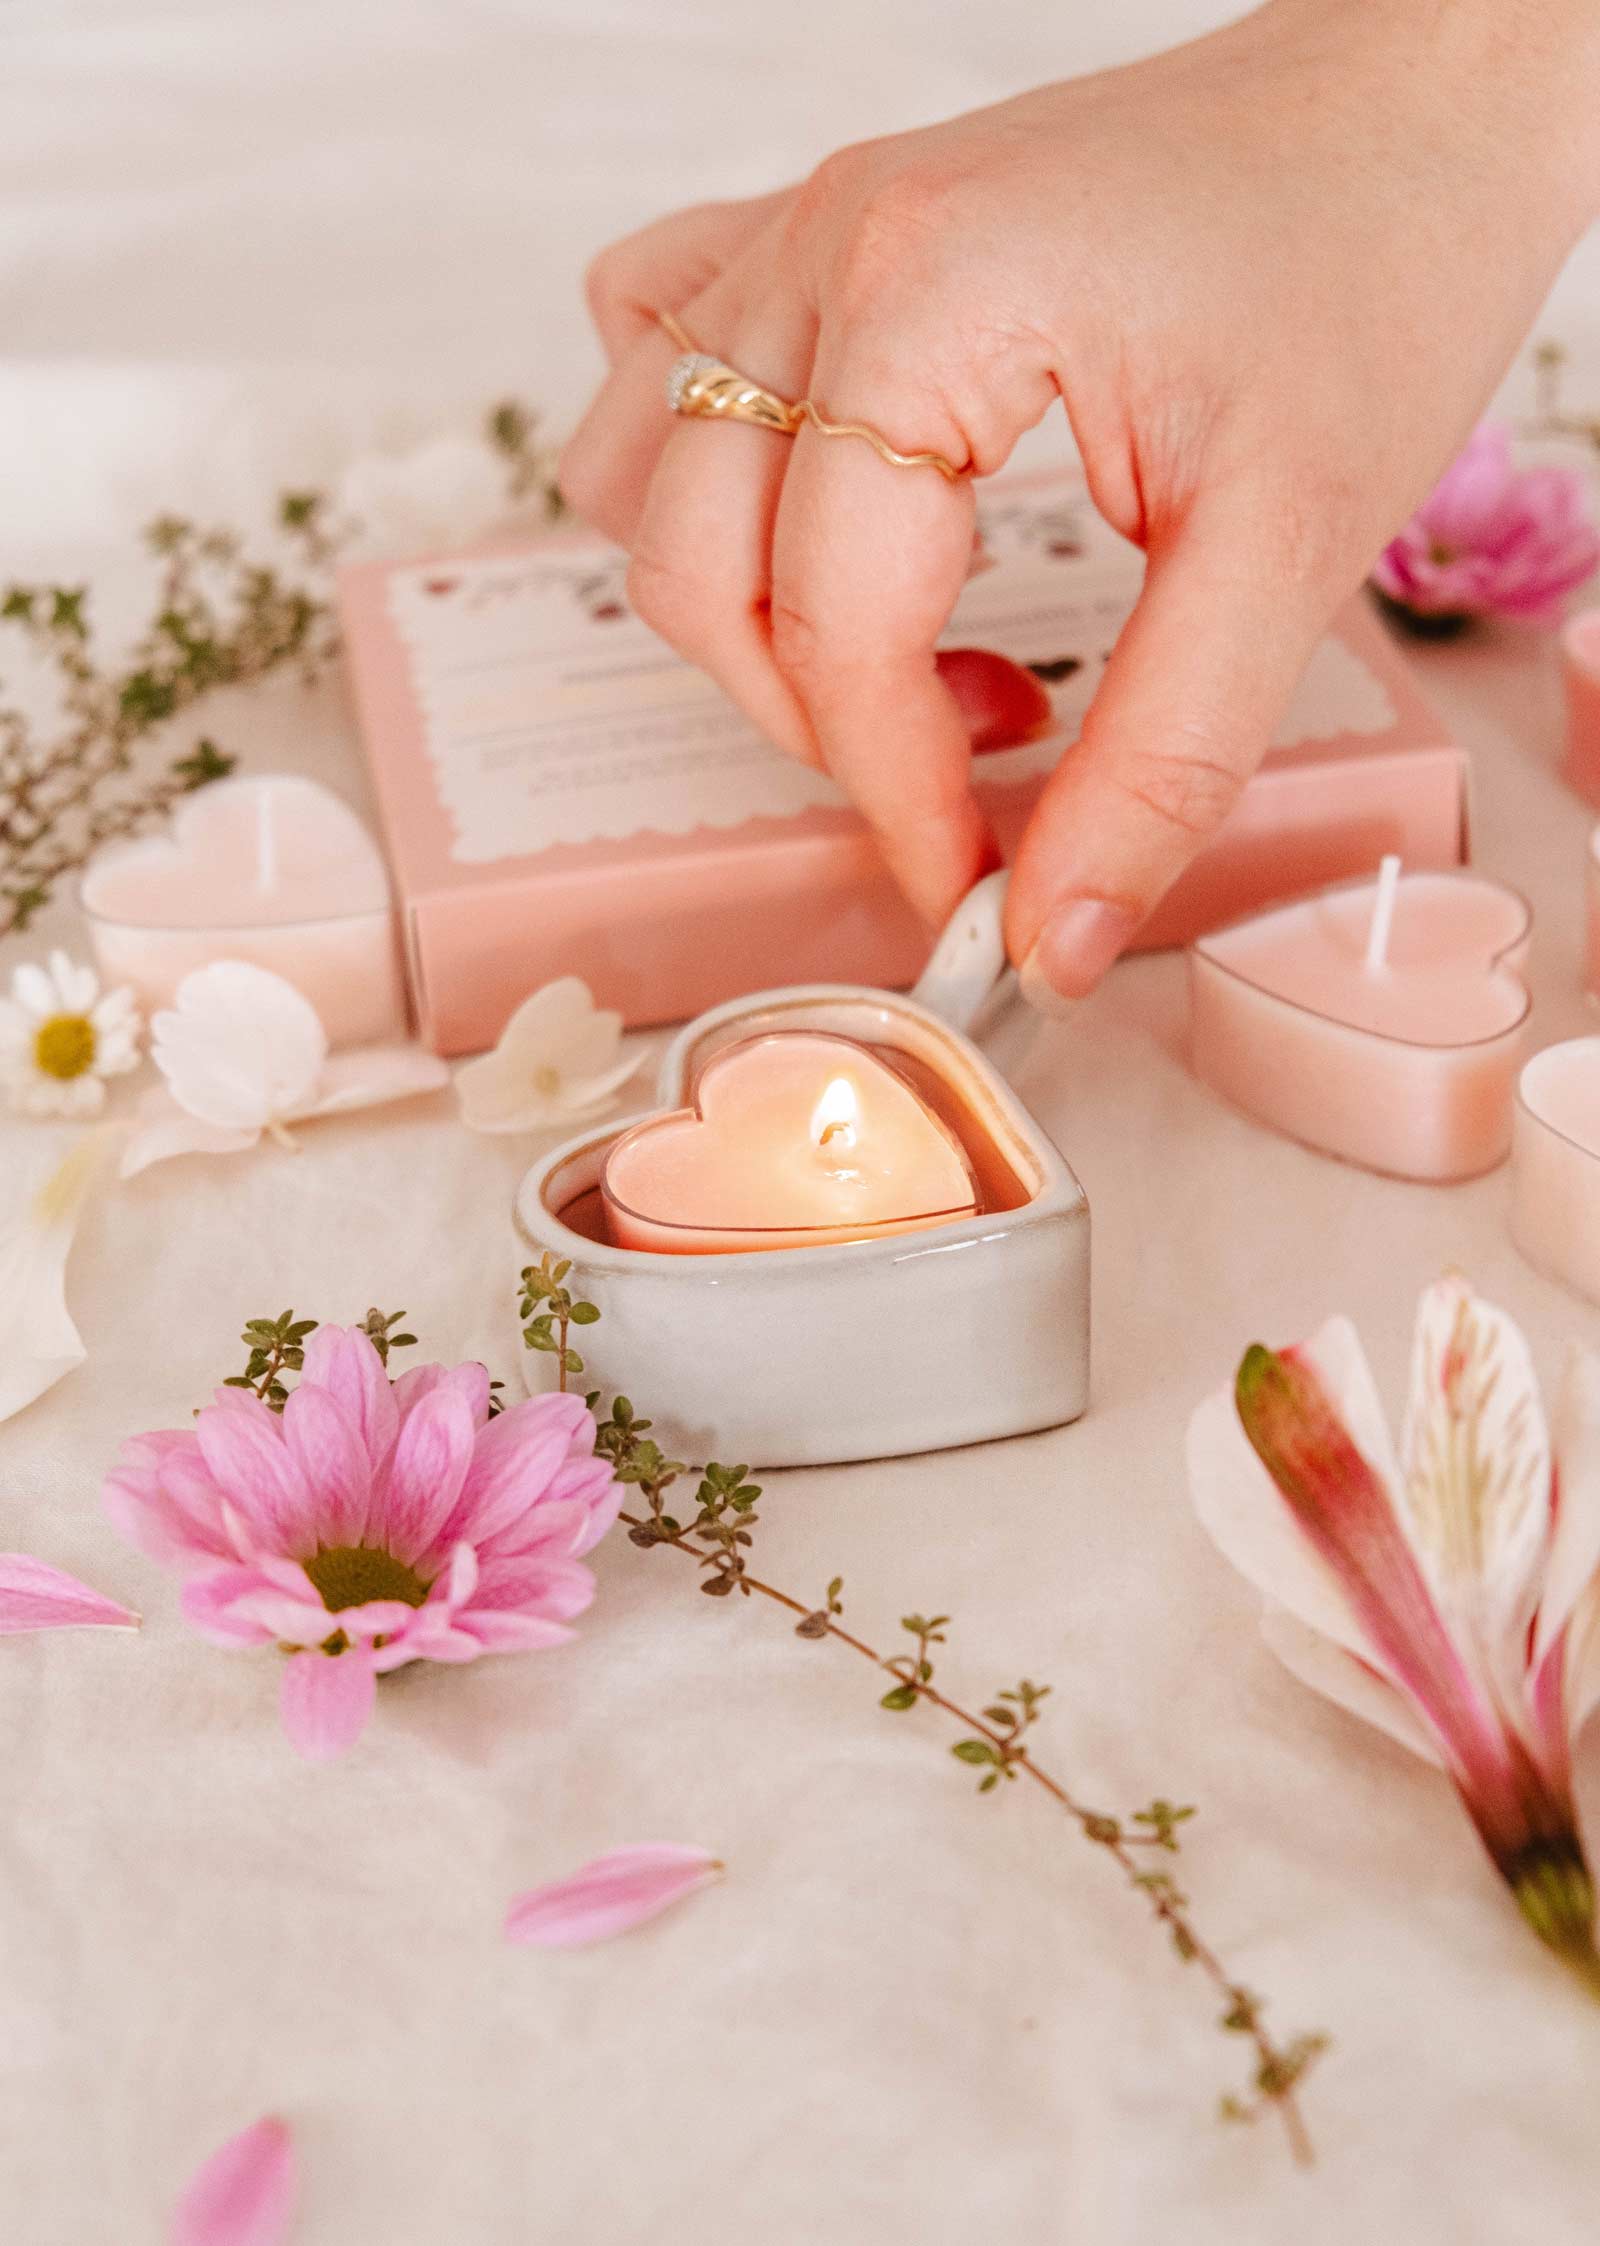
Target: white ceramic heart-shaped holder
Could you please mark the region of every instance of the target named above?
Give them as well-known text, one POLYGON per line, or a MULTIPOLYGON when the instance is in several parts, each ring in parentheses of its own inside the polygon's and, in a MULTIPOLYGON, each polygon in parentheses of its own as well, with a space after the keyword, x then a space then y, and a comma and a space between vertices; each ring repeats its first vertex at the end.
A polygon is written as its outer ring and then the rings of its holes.
MULTIPOLYGON (((886 1237, 742 1252, 674 1255, 621 1247, 606 1238, 599 1180, 617 1125, 572 1140, 538 1162, 522 1182, 515 1208, 523 1261, 549 1252, 574 1264, 573 1282, 603 1315, 580 1335, 587 1387, 628 1394, 675 1456, 742 1459, 765 1469, 922 1452, 1061 1425, 1087 1406, 1089 1343, 1089 1206, 1064 1159, 968 1036, 1006 968, 1001 926, 1004 876, 991 876, 964 900, 910 997, 863 986, 808 986, 757 993, 706 1012, 677 1034, 661 1062, 657 1089, 663 1112, 693 1107, 700 1072, 729 1047, 774 1031, 810 1030, 850 1040, 887 1058, 961 1140, 979 1186, 979 1213, 886 1237)), ((525 1352, 529 1386, 552 1385, 553 1358, 525 1352)))
POLYGON ((1600 1035, 1549 1046, 1527 1063, 1520 1076, 1515 1110, 1512 1161, 1511 1233, 1518 1250, 1538 1269, 1592 1301, 1600 1301, 1600 1035))

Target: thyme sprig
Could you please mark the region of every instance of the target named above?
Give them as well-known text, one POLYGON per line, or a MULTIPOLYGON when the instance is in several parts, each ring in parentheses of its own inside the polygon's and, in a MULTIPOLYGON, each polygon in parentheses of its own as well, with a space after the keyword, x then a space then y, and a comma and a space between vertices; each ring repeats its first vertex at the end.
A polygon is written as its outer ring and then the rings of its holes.
MULTIPOLYGON (((749 1561, 761 1492, 744 1465, 692 1467, 666 1455, 627 1396, 617 1396, 598 1425, 596 1450, 611 1461, 619 1481, 637 1490, 640 1509, 621 1513, 631 1543, 642 1550, 669 1547, 694 1562, 707 1595, 758 1597, 795 1616, 794 1635, 808 1641, 833 1640, 891 1679, 878 1705, 899 1715, 927 1705, 951 1720, 962 1733, 949 1750, 957 1761, 980 1772, 977 1792, 991 1795, 1023 1777, 1051 1799, 1116 1866, 1182 1961, 1208 1980, 1221 2004, 1218 2028, 1247 2042, 1252 2056, 1248 2088, 1220 2099, 1222 2118, 1245 2122, 1269 2110, 1280 2116, 1294 2159, 1308 2165, 1314 2156, 1298 2093, 1329 2039, 1317 2031, 1280 2040, 1266 2024, 1264 2000, 1234 1975, 1196 1923, 1190 1900, 1169 1869, 1150 1868, 1148 1851, 1178 1855, 1181 1829, 1197 1812, 1159 1797, 1127 1816, 1108 1813, 1086 1803, 1035 1758, 1030 1741, 1051 1688, 1024 1677, 975 1712, 937 1683, 936 1649, 946 1645, 950 1615, 910 1613, 900 1621, 912 1648, 887 1654, 843 1624, 843 1577, 831 1577, 821 1604, 812 1604, 751 1573, 749 1561), (668 1492, 697 1476, 692 1514, 668 1511, 668 1492)), ((548 1259, 523 1274, 525 1300, 554 1307, 535 1311, 523 1328, 527 1347, 557 1355, 558 1386, 565 1390, 571 1368, 565 1338, 569 1323, 594 1323, 601 1313, 565 1286, 571 1267, 548 1259)), ((593 1410, 602 1403, 598 1390, 586 1398, 593 1410)))
MULTIPOLYGON (((1084 1801, 1036 1757, 1032 1739, 1052 1688, 1025 1677, 975 1709, 946 1688, 940 1670, 952 1617, 912 1612, 900 1620, 910 1646, 886 1653, 844 1623, 843 1577, 832 1576, 819 1603, 810 1602, 751 1572, 750 1561, 762 1492, 743 1465, 689 1466, 663 1452, 648 1420, 620 1395, 597 1423, 596 1452, 611 1462, 618 1481, 637 1492, 636 1508, 620 1515, 637 1549, 670 1548, 691 1561, 708 1596, 758 1598, 792 1617, 797 1639, 841 1645, 888 1680, 878 1705, 897 1716, 929 1707, 959 1732, 948 1751, 959 1764, 978 1773, 978 1794, 995 1795, 1022 1779, 1049 1798, 1115 1866, 1184 1964, 1195 1967, 1219 1999, 1218 2027, 1248 2044, 1252 2058, 1247 2088, 1219 2100, 1223 2118, 1242 2122, 1273 2111, 1283 2124, 1295 2160, 1308 2164, 1314 2155, 1298 2096, 1328 2038, 1312 2032, 1281 2041, 1266 2024, 1264 1999, 1235 1976, 1197 1925, 1191 1903, 1170 1868, 1151 1864, 1151 1854, 1177 1856, 1195 1808, 1159 1797, 1127 1815, 1108 1813, 1084 1801), (679 1514, 668 1510, 669 1492, 693 1479, 695 1495, 679 1514)), ((565 1337, 572 1326, 594 1324, 601 1313, 567 1287, 571 1265, 547 1257, 523 1273, 524 1340, 529 1349, 556 1357, 557 1385, 565 1392, 575 1356, 565 1337)), ((245 1323, 246 1366, 225 1384, 249 1390, 281 1412, 317 1322, 289 1311, 245 1323)), ((395 1331, 406 1315, 373 1308, 361 1324, 385 1365, 393 1348, 415 1346, 415 1335, 395 1331)))

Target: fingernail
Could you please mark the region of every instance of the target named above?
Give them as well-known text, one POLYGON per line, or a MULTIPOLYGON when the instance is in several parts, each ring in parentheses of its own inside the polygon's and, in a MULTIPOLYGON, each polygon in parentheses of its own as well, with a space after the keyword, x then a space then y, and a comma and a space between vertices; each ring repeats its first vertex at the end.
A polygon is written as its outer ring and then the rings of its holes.
POLYGON ((1071 1013, 1077 1001, 1089 995, 1128 944, 1139 926, 1138 916, 1122 906, 1101 899, 1079 898, 1058 905, 1049 915, 1019 971, 1019 985, 1028 1003, 1054 1019, 1071 1013))

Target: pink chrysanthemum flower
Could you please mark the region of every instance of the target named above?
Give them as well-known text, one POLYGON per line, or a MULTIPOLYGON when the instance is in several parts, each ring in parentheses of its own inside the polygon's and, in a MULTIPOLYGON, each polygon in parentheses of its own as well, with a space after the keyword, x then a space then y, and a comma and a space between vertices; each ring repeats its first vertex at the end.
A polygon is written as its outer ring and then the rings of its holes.
POLYGON ((361 1330, 322 1326, 307 1340, 303 1373, 280 1416, 250 1392, 223 1387, 189 1430, 152 1433, 126 1442, 103 1490, 110 1518, 132 1541, 183 1578, 182 1610, 201 1635, 227 1648, 278 1643, 291 1655, 283 1678, 282 1719, 292 1745, 311 1760, 339 1754, 358 1739, 373 1705, 376 1675, 418 1659, 452 1662, 561 1643, 593 1596, 593 1575, 581 1562, 614 1521, 622 1498, 609 1462, 593 1455, 595 1424, 580 1398, 557 1394, 521 1402, 490 1418, 489 1375, 480 1364, 418 1366, 391 1384, 372 1341, 361 1330))
POLYGON ((1600 540, 1589 517, 1584 479, 1578 472, 1548 466, 1519 470, 1512 457, 1510 431, 1498 423, 1482 423, 1417 513, 1382 553, 1372 573, 1376 589, 1415 623, 1438 630, 1456 627, 1473 616, 1494 613, 1535 622, 1555 621, 1565 597, 1590 576, 1600 561, 1600 540))

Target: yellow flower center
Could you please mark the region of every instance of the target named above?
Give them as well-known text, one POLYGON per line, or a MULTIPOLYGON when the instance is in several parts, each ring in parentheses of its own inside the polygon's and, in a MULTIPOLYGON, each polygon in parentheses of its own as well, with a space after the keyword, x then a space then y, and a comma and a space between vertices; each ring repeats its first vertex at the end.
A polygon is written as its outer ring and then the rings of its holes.
POLYGON ((397 1600, 418 1608, 426 1601, 429 1587, 412 1568, 381 1548, 363 1546, 322 1548, 301 1564, 329 1611, 334 1613, 372 1601, 397 1600))
POLYGON ((35 1063, 40 1072, 62 1081, 75 1079, 91 1069, 96 1054, 96 1033, 92 1023, 86 1016, 63 1014, 47 1019, 38 1030, 35 1039, 35 1063))
POLYGON ((551 1064, 546 1063, 537 1067, 533 1073, 533 1083, 536 1090, 543 1097, 552 1098, 558 1095, 561 1089, 561 1079, 559 1071, 551 1064))

